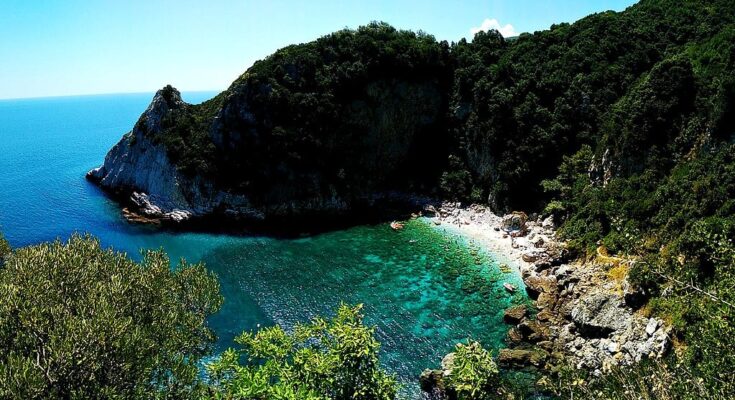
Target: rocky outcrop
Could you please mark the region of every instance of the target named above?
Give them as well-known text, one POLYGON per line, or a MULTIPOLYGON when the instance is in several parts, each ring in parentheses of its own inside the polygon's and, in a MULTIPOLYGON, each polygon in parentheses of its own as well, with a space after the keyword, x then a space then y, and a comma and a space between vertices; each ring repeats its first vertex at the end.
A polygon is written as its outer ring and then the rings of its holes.
POLYGON ((622 284, 609 281, 607 274, 608 265, 594 263, 580 264, 567 264, 561 244, 553 239, 552 222, 548 220, 527 222, 528 235, 513 238, 515 245, 525 254, 532 253, 534 258, 522 257, 526 263, 521 265, 521 271, 527 291, 539 311, 534 320, 526 316, 517 322, 509 321, 513 325, 508 334, 509 343, 520 351, 508 350, 504 352, 504 365, 537 365, 529 360, 530 355, 528 347, 531 343, 557 357, 551 363, 568 363, 600 374, 613 366, 629 365, 647 357, 656 358, 663 356, 669 350, 670 342, 667 329, 661 320, 641 316, 635 311, 643 294, 624 280, 622 284), (543 244, 539 245, 533 243, 536 237, 543 237, 543 244), (630 300, 633 295, 636 301, 630 300))
POLYGON ((336 126, 317 132, 324 137, 310 137, 314 132, 303 132, 295 125, 287 135, 284 127, 273 127, 273 110, 261 108, 258 103, 271 89, 261 84, 236 84, 204 108, 185 103, 177 90, 169 86, 157 92, 149 106, 132 129, 108 153, 102 165, 90 171, 87 177, 120 198, 129 211, 125 214, 139 221, 163 220, 173 223, 215 217, 232 221, 248 221, 313 219, 345 216, 364 209, 379 209, 382 204, 417 206, 425 201, 416 201, 415 193, 406 189, 412 182, 433 178, 417 165, 434 156, 423 150, 422 141, 427 139, 441 115, 442 99, 435 81, 376 80, 365 84, 363 90, 354 92, 354 99, 339 117, 351 126, 336 126))
POLYGON ((526 317, 527 313, 527 307, 524 305, 517 305, 519 306, 512 307, 504 311, 504 322, 511 324, 517 324, 526 317))
POLYGON ((627 280, 611 282, 607 273, 610 266, 600 262, 582 263, 568 261, 564 244, 556 239, 553 217, 525 219, 522 213, 509 214, 503 217, 496 216, 483 206, 473 205, 466 207, 456 203, 445 203, 438 207, 429 207, 427 211, 437 222, 468 227, 470 232, 478 226, 497 239, 510 241, 510 249, 506 246, 496 248, 513 256, 518 266, 527 292, 537 312, 528 312, 525 306, 511 307, 504 312, 504 321, 510 325, 506 339, 509 348, 500 351, 498 363, 507 368, 540 367, 552 369, 559 364, 570 364, 600 374, 612 366, 629 365, 648 357, 661 357, 668 351, 670 344, 667 328, 660 320, 639 315, 636 311, 645 297, 645 293, 631 286, 627 280))
POLYGON ((613 332, 625 329, 629 326, 631 322, 630 313, 623 302, 621 297, 613 293, 602 290, 590 293, 583 297, 577 300, 571 314, 571 318, 580 334, 586 337, 604 337, 613 332))
POLYGON ((212 212, 227 196, 212 189, 198 180, 189 178, 182 175, 170 158, 160 136, 164 130, 164 120, 173 113, 185 109, 189 106, 182 100, 179 91, 168 86, 157 92, 149 106, 131 131, 123 136, 119 142, 108 152, 103 164, 87 173, 87 178, 97 183, 102 187, 122 197, 129 207, 129 217, 141 216, 149 220, 169 220, 175 222, 181 222, 193 217, 212 212))
POLYGON ((543 367, 549 355, 547 351, 537 348, 533 348, 531 349, 501 349, 499 352, 497 361, 499 366, 506 367, 520 367, 520 368, 528 366, 543 367))

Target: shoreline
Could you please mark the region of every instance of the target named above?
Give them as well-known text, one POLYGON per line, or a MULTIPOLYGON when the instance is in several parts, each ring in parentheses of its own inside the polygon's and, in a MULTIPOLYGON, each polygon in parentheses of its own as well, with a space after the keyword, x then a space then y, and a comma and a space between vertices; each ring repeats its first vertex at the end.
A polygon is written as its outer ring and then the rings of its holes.
MULTIPOLYGON (((475 242, 495 257, 504 261, 517 270, 524 285, 518 288, 528 293, 532 306, 521 305, 505 310, 504 319, 509 328, 506 340, 508 347, 498 352, 497 362, 499 366, 512 370, 533 369, 553 374, 564 366, 587 370, 596 375, 604 374, 614 367, 634 364, 645 358, 661 358, 671 349, 670 329, 660 319, 649 317, 641 308, 646 294, 631 286, 627 280, 627 266, 623 260, 600 256, 590 261, 571 260, 563 242, 557 238, 553 217, 530 219, 525 213, 516 212, 502 216, 496 215, 487 207, 479 205, 464 206, 459 203, 445 202, 438 206, 428 205, 423 210, 428 223, 475 242)), ((442 386, 441 379, 451 372, 452 352, 443 359, 441 370, 425 370, 421 377, 422 387, 431 392, 442 386)))
POLYGON ((438 228, 464 237, 476 243, 501 261, 516 269, 521 276, 533 268, 532 259, 538 258, 541 253, 545 251, 545 246, 556 241, 550 220, 544 228, 543 221, 527 222, 532 232, 532 238, 514 235, 514 230, 507 231, 502 228, 503 222, 503 217, 497 215, 484 206, 478 205, 473 205, 464 208, 458 203, 448 203, 444 202, 436 211, 433 216, 426 216, 427 222, 438 228))

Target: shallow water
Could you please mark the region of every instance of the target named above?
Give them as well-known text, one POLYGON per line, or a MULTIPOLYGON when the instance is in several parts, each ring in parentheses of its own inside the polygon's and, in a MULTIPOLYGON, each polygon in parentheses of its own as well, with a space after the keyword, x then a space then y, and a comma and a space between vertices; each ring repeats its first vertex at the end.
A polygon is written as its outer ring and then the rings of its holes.
MULTIPOLYGON (((502 289, 503 281, 523 285, 518 276, 501 272, 495 259, 468 241, 421 220, 410 221, 402 231, 395 232, 386 224, 361 226, 299 239, 284 239, 193 233, 159 232, 147 227, 133 226, 122 220, 117 205, 84 179, 84 173, 101 162, 107 150, 130 128, 151 99, 152 94, 137 94, 6 101, 0 101, 0 207, 0 228, 14 247, 67 237, 74 232, 88 232, 100 238, 104 246, 113 246, 138 258, 140 248, 164 248, 174 260, 203 261, 219 276, 225 300, 223 310, 210 321, 219 336, 218 349, 231 346, 233 337, 241 332, 277 322, 289 326, 317 315, 329 315, 342 302, 364 304, 367 322, 376 326, 376 333, 383 346, 381 358, 405 385, 405 397, 416 397, 416 377, 426 367, 437 367, 442 356, 451 350, 456 342, 472 337, 493 349, 501 348, 507 327, 502 323, 502 312, 507 306, 526 301, 520 292, 512 297, 502 289)), ((184 93, 185 100, 198 103, 215 93, 184 93)))

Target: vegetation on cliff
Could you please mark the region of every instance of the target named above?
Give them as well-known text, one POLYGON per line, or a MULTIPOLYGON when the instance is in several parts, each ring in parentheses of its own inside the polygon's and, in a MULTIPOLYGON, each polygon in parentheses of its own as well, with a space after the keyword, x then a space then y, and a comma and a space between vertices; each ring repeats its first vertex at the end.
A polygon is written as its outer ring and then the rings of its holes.
POLYGON ((185 174, 203 176, 225 190, 245 194, 256 204, 335 198, 347 201, 368 197, 376 192, 394 189, 429 191, 444 162, 443 136, 448 78, 449 45, 425 34, 397 30, 385 24, 375 23, 353 30, 342 30, 306 44, 289 46, 256 63, 223 93, 202 105, 188 106, 169 114, 164 121, 164 133, 157 139, 166 144, 170 157, 185 174))

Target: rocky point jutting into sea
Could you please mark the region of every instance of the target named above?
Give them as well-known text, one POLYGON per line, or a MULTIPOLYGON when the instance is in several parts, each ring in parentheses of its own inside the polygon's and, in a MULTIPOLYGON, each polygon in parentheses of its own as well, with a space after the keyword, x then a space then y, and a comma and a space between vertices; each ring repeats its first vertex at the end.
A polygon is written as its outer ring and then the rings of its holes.
MULTIPOLYGON (((429 157, 409 153, 417 153, 416 134, 438 117, 438 108, 432 105, 438 98, 431 86, 415 86, 402 83, 378 83, 368 88, 365 96, 373 100, 397 97, 398 101, 383 103, 376 112, 383 115, 372 133, 375 137, 362 138, 354 142, 345 142, 333 150, 338 158, 344 157, 341 153, 365 145, 359 142, 380 140, 391 149, 386 152, 368 150, 339 162, 337 176, 323 176, 317 171, 289 167, 270 157, 242 174, 253 174, 254 178, 233 186, 222 177, 229 174, 240 180, 239 170, 220 170, 213 176, 200 169, 188 170, 182 168, 181 156, 172 151, 170 141, 177 120, 195 107, 184 102, 177 90, 169 86, 157 92, 149 106, 132 129, 110 150, 101 166, 88 172, 87 178, 121 198, 125 206, 124 215, 131 221, 180 224, 211 217, 256 223, 268 220, 308 217, 324 217, 354 213, 357 209, 374 209, 378 203, 418 204, 425 200, 407 190, 394 190, 402 185, 393 183, 391 174, 412 157, 429 157), (345 174, 363 168, 366 162, 372 170, 386 169, 355 184, 346 182, 345 174), (406 124, 404 137, 382 137, 381 124, 391 124, 391 130, 406 124), (407 110, 405 104, 419 101, 421 96, 425 96, 426 103, 407 110), (391 121, 397 113, 401 121, 391 121)), ((273 136, 260 132, 248 111, 250 106, 241 97, 252 89, 247 87, 232 89, 222 101, 219 96, 209 102, 223 101, 205 128, 208 143, 222 153, 223 158, 252 141, 254 147, 261 146, 273 136), (240 131, 232 132, 234 124, 240 131)), ((245 163, 238 155, 230 156, 237 159, 229 164, 245 163)))

